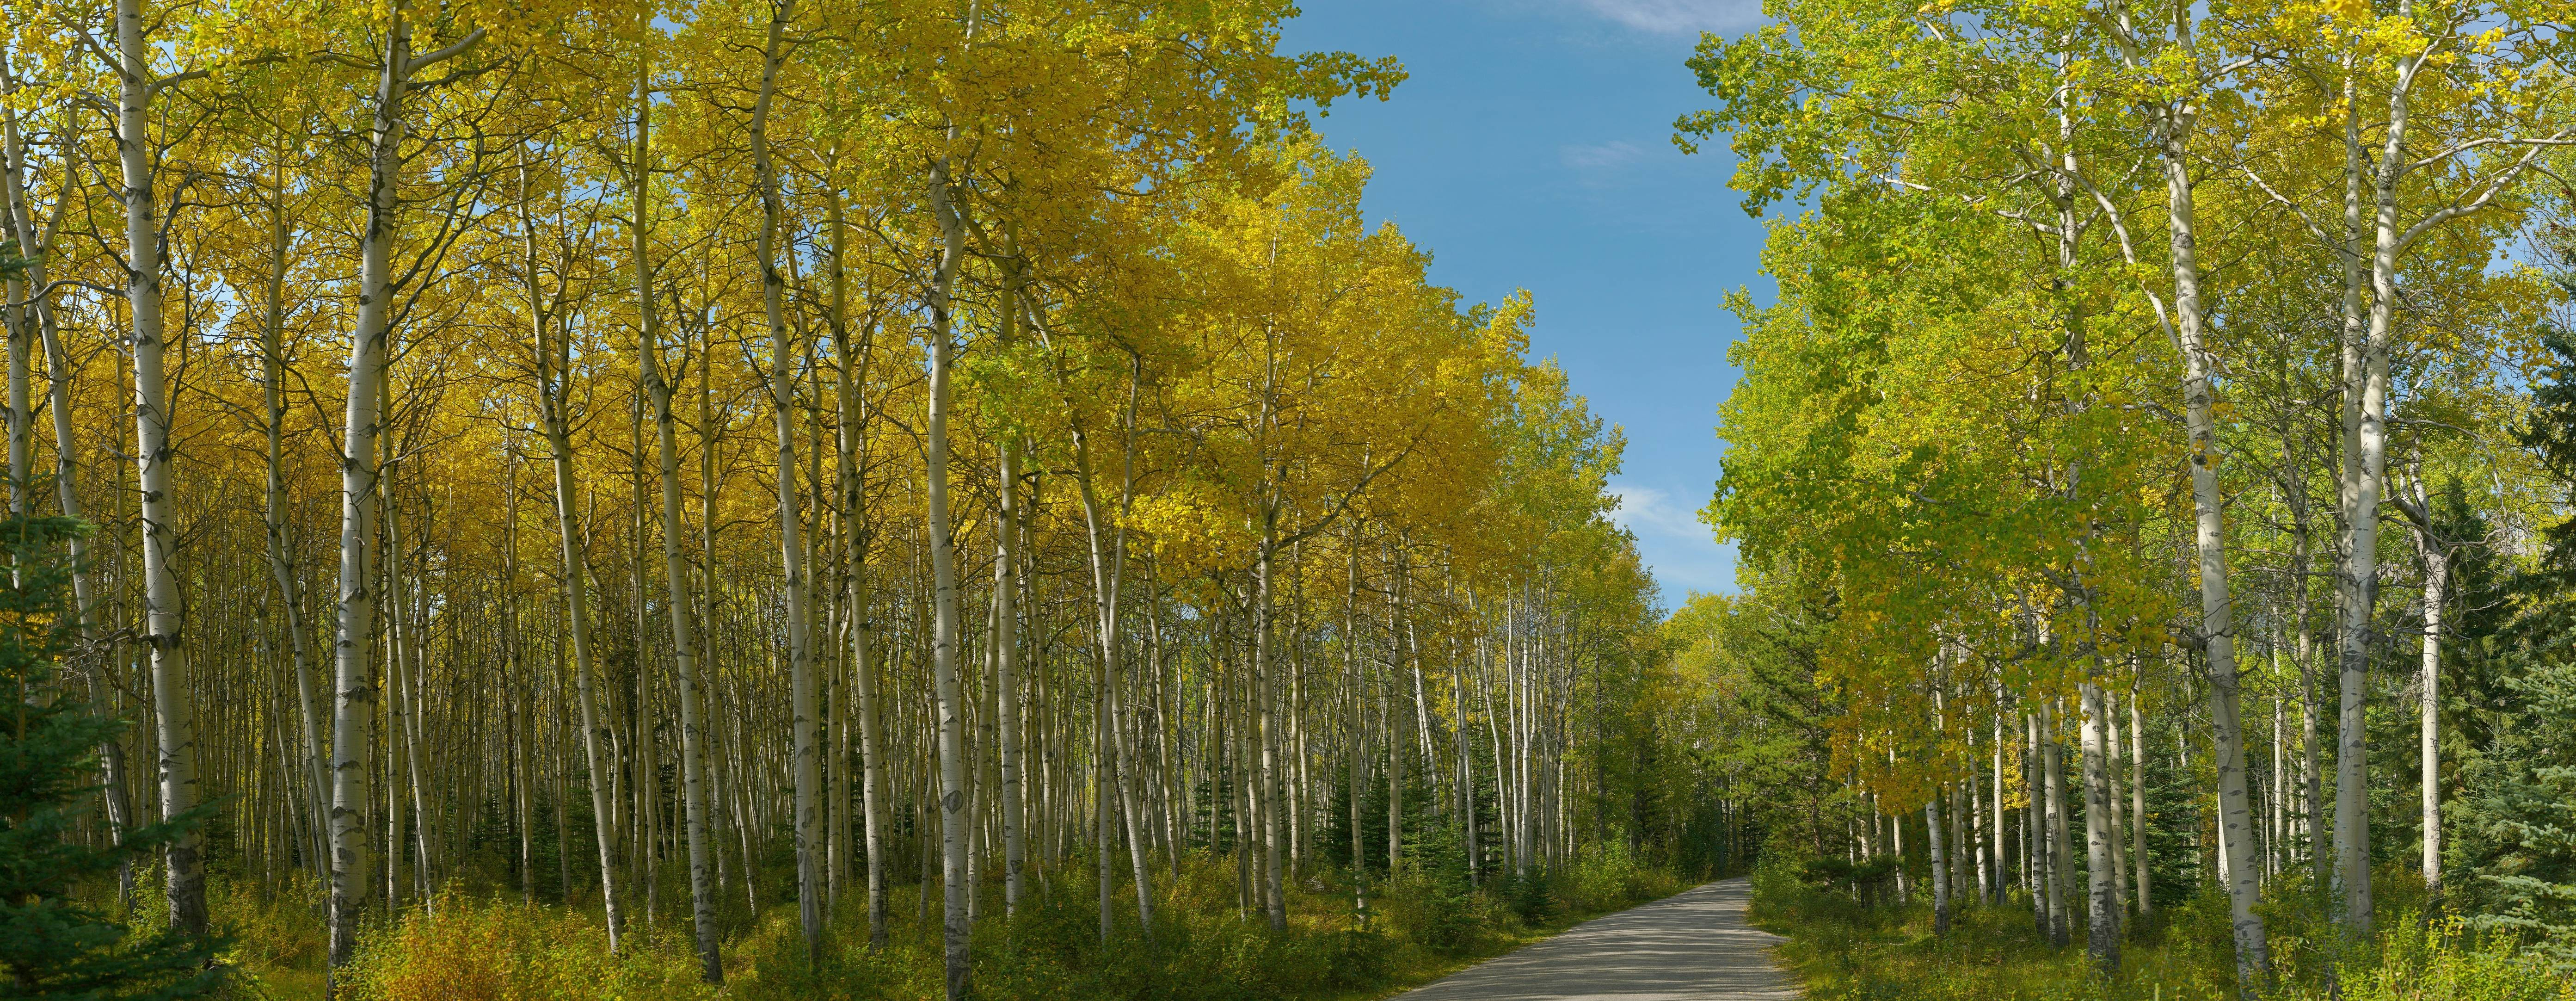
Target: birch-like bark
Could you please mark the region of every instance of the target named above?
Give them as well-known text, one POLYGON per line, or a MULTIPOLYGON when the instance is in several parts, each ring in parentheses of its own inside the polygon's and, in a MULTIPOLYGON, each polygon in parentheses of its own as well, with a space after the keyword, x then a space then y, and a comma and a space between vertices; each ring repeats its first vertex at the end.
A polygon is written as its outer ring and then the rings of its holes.
POLYGON ((1991 757, 1992 771, 1990 805, 1991 824, 1988 830, 1987 847, 1991 855, 1991 876, 1985 887, 1987 903, 2000 907, 2007 898, 2007 863, 2005 831, 2007 817, 2005 802, 2006 737, 2003 732, 2003 718, 1999 712, 1994 718, 1990 730, 1992 740, 1991 757))
MULTIPOLYGON (((844 699, 844 711, 856 714, 861 774, 861 808, 868 897, 869 948, 880 949, 885 943, 888 888, 884 868, 884 798, 888 789, 880 743, 874 653, 873 599, 869 587, 867 556, 872 523, 866 519, 863 472, 866 444, 860 397, 866 370, 862 350, 851 341, 847 322, 835 323, 835 352, 842 370, 838 385, 838 454, 842 531, 845 540, 843 578, 847 593, 851 673, 856 705, 844 699)), ((837 189, 832 195, 834 296, 837 304, 842 292, 841 240, 844 229, 837 189)))
POLYGON ((1923 812, 1927 831, 1927 845, 1933 898, 1934 932, 1936 937, 1947 936, 1951 920, 1951 892, 1940 804, 1943 793, 1942 787, 1936 786, 1934 793, 1926 799, 1923 812))
MULTIPOLYGON (((824 517, 832 516, 831 545, 817 552, 815 574, 830 575, 832 586, 816 588, 829 624, 815 641, 816 656, 825 666, 823 721, 829 736, 825 747, 827 820, 826 882, 831 914, 836 914, 850 863, 851 811, 852 690, 846 670, 859 666, 853 648, 833 646, 855 628, 855 613, 848 603, 851 585, 852 549, 858 545, 854 455, 856 386, 851 382, 864 367, 851 363, 845 254, 846 225, 842 194, 836 183, 826 183, 825 260, 828 300, 826 323, 832 342, 837 373, 833 414, 833 483, 828 489, 821 481, 822 432, 818 407, 812 425, 818 536, 824 535, 824 517)), ((823 376, 809 344, 808 362, 817 380, 823 376)), ((823 164, 827 179, 835 172, 836 158, 828 155, 823 164)))
MULTIPOLYGON (((1072 429, 1076 455, 1076 481, 1084 513, 1094 587, 1096 623, 1102 670, 1100 700, 1102 799, 1099 808, 1105 816, 1113 807, 1126 830, 1141 927, 1150 938, 1153 921, 1150 870, 1150 848, 1138 824, 1132 748, 1128 739, 1122 679, 1123 622, 1121 605, 1126 554, 1124 517, 1132 501, 1135 482, 1135 396, 1142 386, 1133 379, 1123 424, 1125 444, 1122 462, 1119 507, 1115 517, 1103 510, 1093 480, 1093 465, 1088 436, 1077 420, 1072 429)), ((1102 893, 1107 891, 1110 820, 1102 819, 1100 840, 1102 893)), ((1104 895, 1102 919, 1105 933, 1109 916, 1104 895)), ((1256 609, 1256 628, 1263 619, 1256 609)), ((1256 638, 1256 659, 1261 648, 1256 638)))
POLYGON ((2135 867, 2137 913, 2142 917, 2153 913, 2150 857, 2147 850, 2144 761, 2143 715, 2137 693, 2134 686, 2127 701, 2132 777, 2131 789, 2132 843, 2132 857, 2135 867))
POLYGON ((541 424, 549 445, 555 488, 555 513, 561 546, 563 594, 574 662, 573 671, 589 790, 593 806, 606 929, 612 955, 620 948, 623 916, 615 831, 616 798, 610 786, 611 760, 606 744, 611 737, 596 700, 587 574, 589 557, 576 510, 580 492, 574 465, 567 410, 570 360, 569 331, 559 330, 540 288, 533 219, 528 213, 523 179, 520 211, 525 240, 523 264, 537 359, 541 424))
POLYGON ((793 344, 786 325, 785 280, 776 260, 776 245, 785 210, 767 130, 785 52, 785 27, 795 0, 783 0, 774 7, 766 30, 760 84, 750 123, 749 140, 762 215, 755 250, 761 272, 764 318, 773 349, 769 386, 776 439, 775 465, 783 578, 781 587, 787 638, 791 696, 791 762, 794 790, 794 834, 801 926, 809 955, 819 955, 822 945, 825 891, 819 848, 820 765, 816 734, 818 720, 810 643, 811 611, 806 578, 792 397, 793 344))
MULTIPOLYGON (((2341 918, 2349 934, 2366 934, 2372 922, 2365 716, 2369 633, 2376 599, 2378 516, 2385 485, 2389 348, 2396 294, 2394 274, 2402 243, 2396 187, 2405 169, 2411 83, 2420 63, 2420 52, 2399 56, 2378 163, 2372 172, 2369 273, 2366 327, 2354 338, 2347 309, 2344 366, 2342 506, 2346 542, 2338 585, 2341 600, 2339 640, 2339 720, 2337 730, 2337 785, 2334 812, 2335 882, 2345 903, 2341 918)), ((2347 188, 2356 184, 2358 138, 2348 140, 2347 188)), ((2354 296, 2349 275, 2359 259, 2358 232, 2347 254, 2347 301, 2354 296)), ((2347 92, 2348 114, 2357 103, 2357 93, 2347 92)))
POLYGON ((403 905, 407 861, 404 846, 407 817, 404 808, 409 731, 407 727, 403 653, 409 629, 405 620, 403 548, 400 533, 400 511, 392 490, 400 470, 397 462, 389 463, 378 483, 383 535, 383 602, 385 629, 379 634, 386 691, 382 766, 383 788, 386 902, 388 910, 399 915, 403 905))
POLYGON ((370 655, 377 601, 372 582, 384 378, 390 340, 393 242, 400 224, 399 178, 403 133, 402 109, 416 71, 463 53, 483 37, 480 29, 435 52, 415 57, 404 3, 396 3, 388 14, 370 131, 366 224, 361 236, 358 308, 352 333, 342 448, 342 523, 335 645, 331 818, 332 862, 330 963, 335 970, 354 958, 360 912, 366 901, 372 867, 364 821, 368 794, 365 755, 372 744, 377 690, 370 655))
MULTIPOLYGON (((141 0, 118 0, 115 10, 120 91, 115 136, 122 170, 131 356, 133 361, 144 588, 145 635, 153 700, 161 817, 174 819, 195 806, 195 737, 178 580, 173 564, 176 554, 176 506, 170 468, 176 454, 169 440, 171 418, 161 297, 160 231, 156 213, 154 152, 148 129, 152 102, 163 81, 153 79, 141 0)), ((192 937, 207 931, 204 876, 199 859, 199 835, 192 830, 177 833, 164 849, 169 926, 192 937)), ((13 420, 11 450, 20 448, 13 420)))
POLYGON ((932 633, 940 807, 941 869, 944 882, 943 947, 946 998, 957 1001, 965 997, 969 967, 969 929, 964 854, 966 848, 963 700, 959 677, 959 599, 949 498, 949 422, 953 354, 951 292, 965 253, 965 222, 953 199, 949 158, 944 154, 931 161, 929 196, 941 237, 941 247, 926 304, 931 315, 927 412, 924 429, 927 523, 932 571, 934 626, 932 633))
MULTIPOLYGON (((2261 805, 2270 812, 2262 824, 2265 835, 2264 867, 2267 879, 2277 874, 2283 869, 2288 827, 2288 784, 2283 778, 2292 764, 2288 750, 2287 700, 2276 692, 2271 699, 2272 733, 2270 771, 2265 802, 2261 805)), ((2275 679, 2286 677, 2283 662, 2286 645, 2278 628, 2278 612, 2276 608, 2273 612, 2276 626, 2271 645, 2272 668, 2275 679)))
MULTIPOLYGON (((1005 915, 1016 915, 1023 894, 1025 858, 1019 687, 1021 632, 1015 598, 1021 572, 1019 548, 1023 517, 1019 497, 1019 434, 1006 429, 999 435, 997 482, 998 526, 994 580, 997 627, 995 669, 999 754, 1000 818, 1004 851, 1005 915)), ((1004 287, 999 334, 1006 347, 1018 342, 1022 299, 1023 262, 1017 258, 1015 240, 1002 263, 1004 287)))
POLYGON ((2045 810, 2046 871, 2049 919, 2048 933, 2053 944, 2063 947, 2071 940, 2071 918, 2067 899, 2072 891, 2072 849, 2065 791, 2065 773, 2058 715, 2052 700, 2040 704, 2038 718, 2041 740, 2041 761, 2045 810))
POLYGON ((2130 817, 2126 816, 2126 803, 2119 764, 2124 752, 2134 753, 2135 748, 2123 748, 2117 695, 2106 687, 2100 694, 2100 704, 2103 714, 2101 725, 2105 732, 2104 766, 2107 777, 2107 797, 2109 808, 2107 830, 2111 856, 2114 914, 2125 920, 2130 896, 2127 842, 2124 836, 2130 817))
MULTIPOLYGON (((283 469, 283 426, 286 410, 283 381, 287 377, 283 341, 285 276, 289 239, 285 211, 285 161, 282 149, 273 165, 270 210, 271 238, 268 279, 264 291, 261 351, 266 474, 263 513, 265 554, 282 608, 295 677, 303 740, 309 813, 315 824, 310 843, 317 849, 329 841, 325 801, 325 762, 312 669, 314 658, 302 613, 302 590, 291 558, 292 548, 285 516, 285 489, 283 469)), ((58 446, 68 446, 67 435, 59 435, 58 446)), ((64 423, 58 400, 57 423, 64 423)))
MULTIPOLYGON (((0 309, 0 325, 5 325, 7 360, 7 417, 9 502, 12 516, 24 517, 29 509, 32 411, 30 406, 33 324, 28 304, 29 292, 26 273, 22 268, 0 285, 0 292, 5 292, 7 302, 0 309)), ((13 198, 0 203, 0 220, 12 236, 18 231, 20 207, 13 198)), ((27 244, 19 243, 18 254, 27 255, 27 244)))
MULTIPOLYGON (((1393 716, 1390 712, 1384 719, 1383 733, 1387 754, 1387 854, 1389 879, 1393 880, 1402 873, 1403 817, 1403 799, 1405 772, 1403 742, 1397 737, 1393 716)), ((1401 614, 1402 568, 1391 556, 1389 563, 1391 577, 1388 593, 1387 643, 1388 647, 1388 677, 1382 679, 1389 692, 1381 697, 1387 700, 1395 698, 1391 690, 1396 687, 1392 674, 1401 664, 1399 619, 1401 614)), ((1525 866, 1527 853, 1526 831, 1515 832, 1522 845, 1515 855, 1516 863, 1525 866)), ((1526 741, 1517 750, 1526 755, 1526 741)), ((1524 786, 1524 817, 1526 813, 1526 790, 1524 786)))
POLYGON ((703 981, 714 986, 722 983, 721 957, 709 863, 710 853, 697 654, 694 631, 689 618, 694 601, 682 538, 685 531, 671 388, 661 369, 658 319, 649 256, 651 163, 651 92, 649 55, 639 50, 635 88, 635 138, 631 182, 633 199, 632 252, 639 315, 639 363, 655 426, 660 507, 661 543, 681 727, 680 742, 684 825, 692 908, 692 926, 703 981))
MULTIPOLYGON (((1368 921, 1368 882, 1362 811, 1363 788, 1369 751, 1365 723, 1365 707, 1362 693, 1357 621, 1359 531, 1355 525, 1346 538, 1347 578, 1342 638, 1347 678, 1347 802, 1355 915, 1364 929, 1368 921)), ((1489 694, 1481 683, 1478 689, 1488 697, 1486 716, 1490 733, 1493 721, 1489 694)), ((1496 748, 1498 766, 1500 751, 1496 748)))
POLYGON ((523 750, 537 745, 534 709, 538 688, 524 658, 518 611, 518 473, 520 456, 515 437, 506 435, 502 443, 504 468, 500 595, 502 610, 504 677, 523 697, 514 700, 515 744, 524 751, 511 756, 510 767, 514 780, 519 842, 519 879, 523 905, 535 904, 535 874, 532 787, 538 776, 534 755, 523 750))
POLYGON ((2422 836, 2421 874, 2437 900, 2442 892, 2442 838, 2439 769, 2439 706, 2442 629, 2451 557, 2449 549, 2434 532, 2433 512, 2420 475, 2413 482, 2414 503, 2408 511, 2420 557, 2424 565, 2423 626, 2420 654, 2419 717, 2419 774, 2422 836))
POLYGON ((1019 712, 1017 685, 1019 644, 1015 581, 1019 516, 1016 480, 1019 474, 1016 447, 1007 433, 999 448, 997 542, 994 576, 994 680, 996 703, 1001 834, 1004 845, 1004 891, 1006 916, 1016 915, 1023 889, 1022 868, 1024 863, 1023 822, 1020 799, 1019 712))
POLYGON ((2308 836, 2307 868, 2315 886, 2325 886, 2330 882, 2331 852, 2323 791, 2319 722, 2320 696, 2315 645, 2310 627, 2312 597, 2308 579, 2313 565, 2305 513, 2304 485, 2294 482, 2291 492, 2295 533, 2292 568, 2295 585, 2295 657, 2300 683, 2299 823, 2308 836))
POLYGON ((2196 243, 2196 212, 2183 113, 2168 106, 2158 130, 2168 197, 2168 219, 2174 289, 2172 299, 2175 336, 2183 356, 2186 417, 2195 507, 2195 539, 2201 595, 2201 637, 2210 678, 2209 699, 2218 784, 2219 813, 2240 991, 2259 995, 2270 974, 2263 920, 2254 910, 2259 894, 2253 850, 2238 694, 2239 676, 2234 647, 2234 627, 2223 523, 2224 502, 2217 474, 2218 447, 2214 417, 2213 366, 2206 346, 2196 243))
POLYGON ((2113 879, 2116 866, 2113 843, 2118 833, 2112 822, 2114 809, 2110 788, 2110 762, 2107 750, 2108 707, 2101 687, 2089 679, 2080 685, 2080 737, 2086 812, 2085 816, 2088 889, 2087 953, 2099 972, 2107 975, 2118 970, 2121 907, 2113 879))
POLYGON ((1273 629, 1271 606, 1273 598, 1277 512, 1274 505, 1265 503, 1263 546, 1257 557, 1254 594, 1253 680, 1259 704, 1257 718, 1264 849, 1266 856, 1266 915, 1273 933, 1285 930, 1286 912, 1282 871, 1281 786, 1279 751, 1277 680, 1270 635, 1273 629))

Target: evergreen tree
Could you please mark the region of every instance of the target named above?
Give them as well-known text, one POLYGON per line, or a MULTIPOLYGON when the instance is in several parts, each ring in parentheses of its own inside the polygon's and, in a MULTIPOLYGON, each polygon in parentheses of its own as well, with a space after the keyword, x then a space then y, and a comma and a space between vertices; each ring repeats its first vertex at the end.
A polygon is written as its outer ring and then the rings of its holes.
MULTIPOLYGON (((2468 649, 2456 662, 2472 676, 2453 690, 2472 701, 2469 724, 2454 731, 2470 738, 2476 749, 2463 760, 2458 796, 2447 806, 2454 832, 2449 861, 2466 876, 2462 902, 2479 923, 2529 933, 2557 952, 2576 939, 2576 748, 2562 738, 2567 721, 2576 719, 2576 666, 2565 654, 2576 621, 2576 517, 2546 527, 2539 561, 2511 582, 2511 618, 2499 626, 2488 623, 2486 569, 2470 560, 2463 597, 2470 608, 2456 641, 2468 649)), ((2576 494, 2576 346, 2563 331, 2549 331, 2541 338, 2549 359, 2545 380, 2533 386, 2531 413, 2516 435, 2558 482, 2576 494)))
POLYGON ((10 703, 0 710, 0 997, 66 999, 172 999, 208 995, 222 984, 224 969, 213 962, 222 941, 169 929, 141 938, 79 897, 79 890, 112 880, 121 864, 143 860, 207 819, 209 808, 203 805, 161 823, 136 826, 111 848, 90 847, 71 834, 98 789, 97 749, 125 725, 64 694, 57 665, 71 627, 64 545, 87 526, 63 517, 22 517, 0 522, 0 544, 14 560, 14 577, 0 579, 0 688, 8 692, 10 703))

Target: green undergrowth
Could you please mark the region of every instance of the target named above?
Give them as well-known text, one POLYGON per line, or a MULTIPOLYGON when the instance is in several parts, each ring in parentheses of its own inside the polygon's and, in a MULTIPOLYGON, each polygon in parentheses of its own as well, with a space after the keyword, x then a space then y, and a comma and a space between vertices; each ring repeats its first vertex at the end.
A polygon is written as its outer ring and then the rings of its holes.
MULTIPOLYGON (((1959 909, 1946 936, 1934 936, 1929 904, 1865 905, 1843 890, 1809 885, 1792 865, 1775 862, 1755 872, 1752 923, 1788 938, 1776 952, 1816 1001, 2230 1001, 2238 996, 2226 900, 2215 889, 2133 921, 2124 933, 2118 970, 2099 975, 2087 960, 2080 919, 2064 948, 2053 946, 2038 928, 2025 898, 2000 906, 1970 905, 1959 909)), ((2426 907, 2420 884, 2392 878, 2381 902, 2382 926, 2368 941, 2340 942, 2313 894, 2290 885, 2263 902, 2275 970, 2265 997, 2309 1001, 2576 1001, 2576 976, 2511 937, 2480 933, 2466 921, 2426 907)))
MULTIPOLYGON (((1105 943, 1099 935, 1097 886, 1078 870, 1034 878, 1018 913, 1004 918, 997 893, 988 894, 974 936, 973 996, 992 1001, 1107 999, 1360 1001, 1424 983, 1594 916, 1679 891, 1686 883, 1673 874, 1642 865, 1612 844, 1547 877, 1469 884, 1463 871, 1427 864, 1372 887, 1369 919, 1356 919, 1349 885, 1334 871, 1298 873, 1286 930, 1273 933, 1260 913, 1239 911, 1231 858, 1189 856, 1176 882, 1161 870, 1151 934, 1137 925, 1132 886, 1116 887, 1117 923, 1105 943)), ((478 1001, 482 999, 927 999, 941 995, 937 900, 924 922, 914 886, 892 892, 887 946, 867 950, 864 892, 845 892, 819 955, 807 957, 793 900, 769 902, 756 915, 739 908, 725 921, 723 989, 701 984, 683 910, 665 893, 658 922, 630 921, 619 955, 610 955, 595 899, 563 907, 456 889, 365 930, 358 960, 342 974, 342 996, 377 1001, 478 1001)), ((314 894, 223 889, 216 895, 217 922, 234 930, 238 995, 282 999, 320 997, 327 944, 314 894)))

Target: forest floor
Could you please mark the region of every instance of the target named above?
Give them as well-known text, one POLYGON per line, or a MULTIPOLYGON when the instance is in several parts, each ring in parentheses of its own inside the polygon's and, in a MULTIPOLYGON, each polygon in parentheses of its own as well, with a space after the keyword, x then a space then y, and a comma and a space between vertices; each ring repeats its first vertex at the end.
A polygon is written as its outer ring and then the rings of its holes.
POLYGON ((1740 877, 1706 885, 1581 924, 1562 933, 1398 997, 1396 1001, 1584 1001, 1615 998, 1624 1001, 1771 1001, 1798 997, 1798 991, 1773 960, 1769 949, 1780 937, 1748 926, 1744 915, 1752 894, 1749 880, 1740 877))
MULTIPOLYGON (((1234 868, 1194 852, 1175 880, 1161 885, 1153 940, 1136 939, 1131 924, 1106 943, 1097 938, 1096 897, 1077 869, 1037 888, 1015 918, 992 914, 976 931, 976 996, 983 1001, 1066 1001, 1070 999, 1373 1001, 1454 975, 1490 958, 1552 955, 1562 941, 1589 942, 1608 955, 1602 929, 1628 927, 1627 959, 1663 966, 1687 942, 1653 940, 1722 923, 1739 936, 1769 937, 1745 929, 1742 879, 1675 894, 1686 882, 1670 873, 1637 865, 1622 852, 1605 851, 1518 891, 1504 880, 1484 890, 1410 873, 1374 894, 1366 927, 1352 925, 1347 886, 1325 872, 1290 887, 1290 928, 1274 933, 1237 905, 1234 868)), ((630 1001, 806 1001, 823 998, 930 999, 940 994, 939 927, 908 886, 894 888, 886 948, 865 950, 861 908, 844 908, 830 928, 821 960, 806 958, 792 902, 770 902, 755 915, 728 897, 724 988, 702 985, 680 915, 630 923, 621 954, 609 955, 594 902, 528 905, 492 886, 458 887, 440 896, 435 910, 408 906, 399 922, 370 922, 349 975, 348 995, 360 1001, 448 1001, 614 997, 630 1001)), ((241 973, 237 997, 297 1001, 323 996, 325 946, 316 895, 225 882, 213 893, 217 922, 235 937, 228 958, 241 973)), ((1426 997, 1555 997, 1474 990, 1426 997)))

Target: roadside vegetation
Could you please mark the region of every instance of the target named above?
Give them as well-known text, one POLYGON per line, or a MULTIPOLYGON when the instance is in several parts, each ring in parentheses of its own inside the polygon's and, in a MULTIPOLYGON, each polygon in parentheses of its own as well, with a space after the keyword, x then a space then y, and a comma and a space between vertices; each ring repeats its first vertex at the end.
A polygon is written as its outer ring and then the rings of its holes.
MULTIPOLYGON (((2238 996, 2225 896, 2210 889, 2129 928, 2119 968, 2105 975, 2078 953, 2054 945, 2024 896, 2000 905, 1969 905, 1953 916, 1946 934, 1936 934, 1929 901, 1872 904, 1860 898, 1882 889, 1818 879, 1816 868, 1776 858, 1754 870, 1751 923, 1788 938, 1775 952, 1815 1001, 2213 1001, 2238 996)), ((2282 884, 2264 901, 2276 971, 2267 996, 2304 1001, 2432 1001, 2563 1001, 2576 995, 2569 971, 2510 932, 2484 931, 2467 919, 2427 907, 2421 881, 2393 872, 2381 903, 2397 918, 2368 940, 2339 943, 2330 922, 2320 919, 2317 896, 2296 885, 2282 884)))
MULTIPOLYGON (((1366 923, 1355 919, 1344 873, 1321 872, 1294 892, 1290 927, 1279 933, 1235 905, 1234 871, 1226 860, 1192 855, 1171 888, 1150 935, 1126 922, 1103 941, 1097 923, 1097 884, 1078 869, 1052 879, 1014 915, 979 923, 974 944, 976 996, 993 1001, 1084 999, 1363 999, 1417 986, 1602 914, 1678 892, 1691 884, 1668 869, 1644 866, 1614 844, 1556 875, 1470 886, 1453 850, 1445 868, 1435 854, 1372 892, 1382 895, 1366 923)), ((548 906, 453 891, 393 922, 369 925, 340 996, 381 1001, 466 1001, 555 998, 685 999, 928 998, 940 995, 943 971, 939 923, 923 919, 913 890, 894 894, 889 940, 880 951, 865 948, 866 928, 836 926, 826 940, 842 944, 807 962, 792 901, 767 909, 734 940, 721 989, 701 982, 685 929, 671 924, 637 926, 610 955, 595 909, 548 906)), ((246 997, 312 998, 323 992, 328 937, 300 902, 219 892, 215 920, 238 935, 227 958, 240 974, 236 989, 246 997)))

